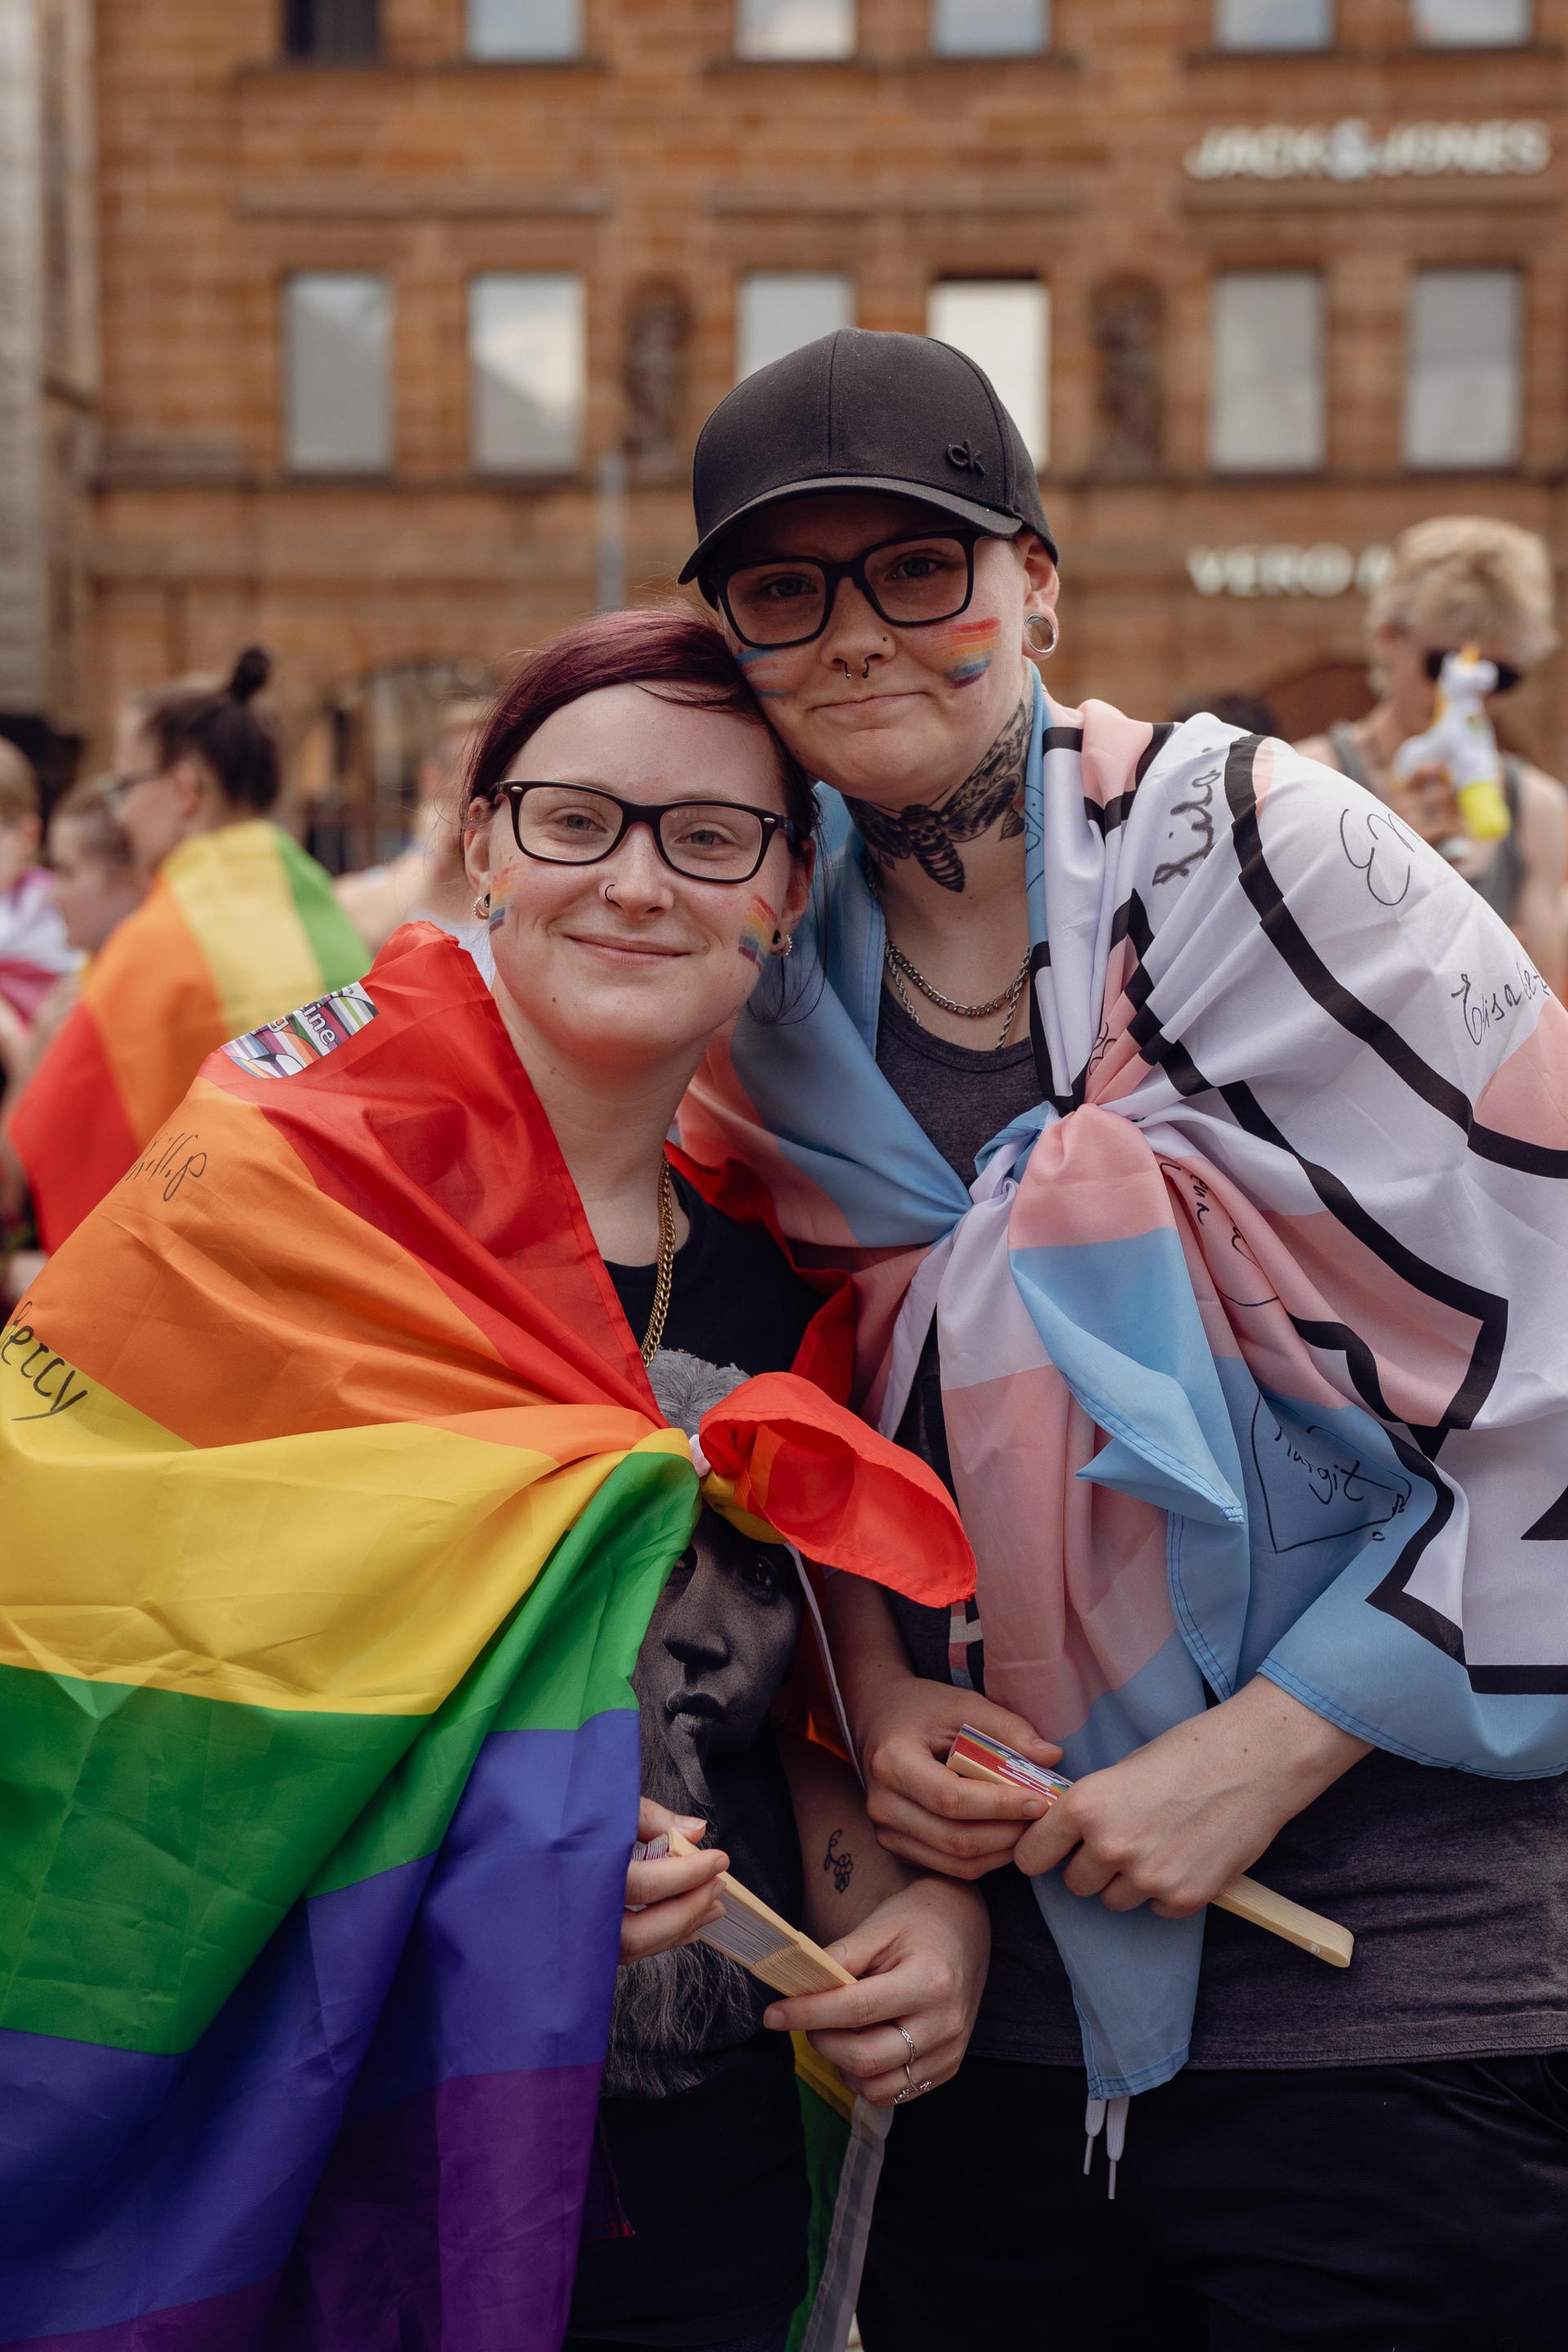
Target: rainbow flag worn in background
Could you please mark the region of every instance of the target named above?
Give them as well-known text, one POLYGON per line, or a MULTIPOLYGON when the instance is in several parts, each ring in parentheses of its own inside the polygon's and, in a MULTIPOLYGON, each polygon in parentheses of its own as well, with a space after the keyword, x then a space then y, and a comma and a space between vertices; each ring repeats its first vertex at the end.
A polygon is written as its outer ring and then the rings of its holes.
MULTIPOLYGON (((0 1465, 9 1538, 0 1602, 0 2343, 66 2352, 553 2352, 571 2294, 639 1779, 631 1671, 659 1587, 693 1527, 700 1490, 686 1438, 665 1427, 548 1124, 468 956, 426 926, 399 932, 365 982, 213 1058, 172 1123, 62 1250, 0 1339, 0 1465)), ((809 1555, 941 1601, 970 1587, 973 1560, 939 1483, 810 1382, 847 1378, 847 1293, 831 1283, 795 1372, 747 1381, 702 1423, 714 1500, 765 1518, 809 1555)))
POLYGON ((26 1170, 42 1245, 54 1251, 115 1183, 185 1094, 205 1056, 231 1036, 361 976, 369 959, 363 941, 336 904, 327 875, 287 833, 259 818, 192 838, 167 857, 143 904, 121 925, 84 972, 80 998, 34 1073, 8 1123, 7 1134, 26 1170))

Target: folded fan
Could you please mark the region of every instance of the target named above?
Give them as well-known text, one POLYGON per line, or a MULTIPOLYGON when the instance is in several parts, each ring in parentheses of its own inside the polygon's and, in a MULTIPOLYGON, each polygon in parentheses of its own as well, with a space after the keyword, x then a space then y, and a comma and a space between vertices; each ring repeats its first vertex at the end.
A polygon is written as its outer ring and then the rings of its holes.
MULTIPOLYGON (((1212 1899, 1215 1906, 1238 1916, 1335 1967, 1348 1968, 1353 1954, 1354 1937, 1349 1929, 1274 1892, 1242 1874, 1212 1899)), ((1030 1760, 1016 1749, 966 1725, 953 1739, 947 1760, 948 1767, 963 1777, 1016 1783, 1028 1788, 1053 1804, 1074 1785, 1071 1780, 1030 1760)))

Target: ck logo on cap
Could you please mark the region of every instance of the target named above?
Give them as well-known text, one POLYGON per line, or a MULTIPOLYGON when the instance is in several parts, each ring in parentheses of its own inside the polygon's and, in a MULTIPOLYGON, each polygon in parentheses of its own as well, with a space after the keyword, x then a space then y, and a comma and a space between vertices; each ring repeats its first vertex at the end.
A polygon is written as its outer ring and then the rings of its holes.
POLYGON ((984 472, 984 461, 965 440, 949 445, 945 453, 949 463, 957 468, 983 477, 984 472))

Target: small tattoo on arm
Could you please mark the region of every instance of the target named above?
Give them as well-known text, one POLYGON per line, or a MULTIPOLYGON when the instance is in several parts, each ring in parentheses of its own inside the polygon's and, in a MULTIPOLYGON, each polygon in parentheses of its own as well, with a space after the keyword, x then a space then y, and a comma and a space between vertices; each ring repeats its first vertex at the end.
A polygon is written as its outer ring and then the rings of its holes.
POLYGON ((822 1869, 832 1873, 836 1893, 842 1895, 847 1890, 854 1871, 854 1856, 849 1851, 839 1851, 839 1843, 844 1833, 841 1829, 836 1829, 829 1837, 824 1856, 822 1869))
POLYGON ((999 823, 1003 840, 1023 833, 1022 798, 1026 759, 1034 703, 1026 697, 973 772, 937 806, 917 803, 892 813, 851 797, 847 803, 869 853, 879 865, 914 856, 923 871, 942 887, 961 894, 964 887, 964 868, 958 844, 976 840, 999 823))

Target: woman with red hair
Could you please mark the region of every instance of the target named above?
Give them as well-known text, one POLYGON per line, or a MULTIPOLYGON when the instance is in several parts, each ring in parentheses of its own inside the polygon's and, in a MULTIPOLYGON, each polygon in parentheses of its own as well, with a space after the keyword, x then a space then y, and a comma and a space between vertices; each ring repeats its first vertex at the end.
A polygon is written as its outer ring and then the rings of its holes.
MULTIPOLYGON (((228 1043, 154 1149, 52 1259, 5 1351, 15 1377, 45 1370, 41 1331, 73 1332, 15 1443, 41 1523, 56 1526, 87 1445, 98 1492, 122 1482, 109 1563, 68 1534, 47 1572, 94 1601, 71 1622, 174 1628, 123 1679, 167 1682, 200 1640, 198 1708, 239 1663, 275 1679, 309 1642, 318 1585, 374 1597, 341 1612, 376 1707, 411 1710, 384 1635, 410 1619, 404 1573, 463 1630, 454 1715, 477 1718, 471 1683, 505 1637, 476 1599, 499 1544, 503 1606, 532 1609, 530 1656, 554 1660, 540 1709, 493 1731, 542 1741, 518 1765, 521 1828, 471 1769, 435 1838, 412 1927, 343 1963, 370 2022, 354 2041, 341 1986, 270 2034, 301 2095, 269 2104, 265 2053, 233 2018, 246 1977, 178 2062, 198 2092, 224 2031, 240 2039, 244 2082, 211 2137, 220 2169, 179 2201, 180 2268, 57 2260, 26 2279, 32 2174, 0 2165, 0 2299, 67 2333, 113 2317, 136 2327, 218 2280, 193 2347, 418 2341, 466 2352, 623 2344, 780 2352, 807 2285, 808 2170, 792 2039, 765 1989, 695 1936, 717 1918, 722 1870, 828 1946, 849 1979, 802 2021, 872 2110, 950 2076, 963 2054, 989 1954, 984 1909, 973 1890, 912 1870, 878 1848, 850 1767, 793 1727, 814 1720, 805 1675, 781 1701, 816 1605, 782 1525, 834 1567, 948 1598, 971 1574, 957 1516, 932 1475, 845 1411, 851 1336, 843 1280, 797 1270, 725 1171, 698 1174, 666 1142, 701 1055, 791 946, 814 870, 813 800, 716 631, 689 614, 602 616, 527 658, 489 719, 468 774, 464 855, 495 978, 434 925, 398 929, 364 979, 228 1043), (513 1476, 509 1452, 625 1463, 652 1444, 664 1469, 616 1553, 602 1525, 526 1583, 525 1537, 553 1520, 531 1483, 482 1508, 470 1554, 466 1478, 513 1476), (320 1468, 332 1445, 386 1436, 398 1536, 318 1529, 353 1480, 320 1468), (613 1780, 559 1763, 562 1688, 592 1683, 578 1723, 626 1723, 628 1674, 641 1706, 613 1780), (754 1413, 769 1465, 761 1488, 708 1466, 720 1416, 754 1413), (425 2132, 399 2004, 429 2000, 435 2087, 452 2095, 425 2132), (243 1481, 212 1536, 161 1507, 199 1475, 243 1481), (314 1477, 321 1492, 289 1544, 254 1524, 314 1477), (478 1885, 501 1905, 464 1928, 458 1889, 478 1885), (220 2332, 239 2287, 260 2314, 251 2333, 220 2332), (191 1633, 188 1592, 216 1576, 214 1613, 191 1633), (593 2225, 578 2227, 590 2141, 599 2154, 593 2225), (82 1396, 140 1400, 88 1428, 82 1396), (374 2093, 375 2047, 388 2048, 400 2096, 374 2093), (258 1580, 271 1593, 278 1632, 257 1638, 258 1580), (774 1471, 791 1447, 832 1475, 774 1471), (562 2086, 542 2126, 538 2070, 562 2086), (434 1433, 436 1468, 411 1466, 434 1433)), ((163 2099, 105 2153, 51 2158, 51 2179, 95 2178, 91 2223, 163 2245, 145 2210, 162 2130, 205 2147, 163 2099)), ((300 1856, 251 1971, 310 1909, 326 1836, 290 1845, 285 1791, 256 1847, 300 1856)), ((163 1980, 133 1990, 119 2040, 152 2049, 163 1980)), ((0 1588, 0 1636, 40 1604, 18 1565, 0 1588)), ((82 2095, 50 2125, 74 2147, 107 2105, 82 2095)), ((356 1790, 349 1834, 396 1879, 356 1790)), ((100 1952, 115 1923, 73 1911, 83 1948, 100 1952)), ((192 1820, 220 1829, 228 1813, 205 1780, 192 1820)), ((193 1897, 163 1906, 213 1948, 193 1897)), ((324 1982, 319 1959, 290 1982, 309 2004, 324 1982)), ((225 1886, 248 1887, 243 1847, 224 1863, 225 1886)), ((74 1785, 72 1816, 110 1809, 74 1785)))

